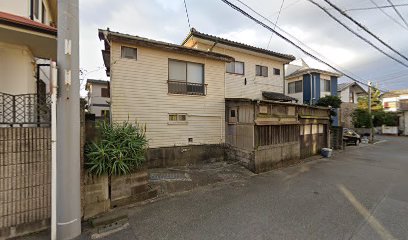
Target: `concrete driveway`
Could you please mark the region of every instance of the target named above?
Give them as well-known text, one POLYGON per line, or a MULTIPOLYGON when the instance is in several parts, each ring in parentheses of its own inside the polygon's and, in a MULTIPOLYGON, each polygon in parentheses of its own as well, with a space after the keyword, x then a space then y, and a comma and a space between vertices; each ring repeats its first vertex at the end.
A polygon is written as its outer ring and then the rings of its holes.
MULTIPOLYGON (((337 153, 330 159, 322 159, 236 181, 232 183, 215 185, 201 188, 160 201, 128 210, 130 226, 126 229, 111 235, 103 239, 218 239, 408 239, 408 138, 398 137, 381 137, 388 141, 373 145, 351 146, 345 151, 337 153)), ((88 239, 89 235, 85 234, 78 239, 88 239)))

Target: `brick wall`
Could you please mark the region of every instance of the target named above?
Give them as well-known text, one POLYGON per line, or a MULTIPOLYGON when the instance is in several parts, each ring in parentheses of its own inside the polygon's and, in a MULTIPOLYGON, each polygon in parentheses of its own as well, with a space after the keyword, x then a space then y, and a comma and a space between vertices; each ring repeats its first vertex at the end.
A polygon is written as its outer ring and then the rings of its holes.
POLYGON ((51 184, 51 175, 50 171, 51 163, 51 132, 50 128, 36 128, 27 127, 23 128, 0 128, 0 238, 12 237, 49 227, 49 222, 51 206, 50 200, 51 184))

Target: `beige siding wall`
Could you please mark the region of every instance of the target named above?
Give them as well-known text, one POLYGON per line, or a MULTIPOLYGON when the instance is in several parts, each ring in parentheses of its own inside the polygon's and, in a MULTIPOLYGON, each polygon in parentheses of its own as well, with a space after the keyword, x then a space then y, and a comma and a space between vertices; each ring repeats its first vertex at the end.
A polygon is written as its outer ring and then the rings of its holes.
MULTIPOLYGON (((236 61, 244 62, 244 75, 225 73, 226 89, 226 98, 239 98, 262 99, 262 91, 267 91, 283 93, 283 63, 263 56, 242 52, 215 46, 213 51, 234 57, 236 61), (255 66, 257 65, 268 66, 268 77, 256 76, 255 66), (280 75, 273 75, 273 68, 280 69, 280 75), (244 83, 246 78, 246 84, 244 83)), ((203 50, 207 50, 211 48, 211 46, 203 43, 198 43, 193 47, 203 50)))
POLYGON ((189 144, 188 138, 193 138, 193 144, 210 144, 223 143, 225 138, 224 124, 225 120, 224 87, 224 62, 143 47, 138 47, 137 60, 120 59, 120 44, 113 42, 111 58, 111 99, 112 103, 111 108, 113 121, 116 122, 137 120, 140 124, 146 124, 149 147, 160 147, 189 144), (204 71, 205 75, 204 80, 207 85, 207 96, 178 95, 168 94, 168 58, 201 63, 205 65, 204 71), (187 113, 187 124, 170 124, 168 113, 187 113))

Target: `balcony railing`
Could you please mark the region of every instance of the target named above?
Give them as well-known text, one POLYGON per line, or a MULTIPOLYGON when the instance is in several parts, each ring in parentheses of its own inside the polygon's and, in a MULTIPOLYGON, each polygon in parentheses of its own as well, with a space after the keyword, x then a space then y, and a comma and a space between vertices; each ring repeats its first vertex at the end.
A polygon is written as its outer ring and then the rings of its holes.
POLYGON ((207 85, 205 84, 194 83, 186 82, 172 81, 168 81, 168 93, 176 94, 195 95, 206 95, 207 93, 207 85))
POLYGON ((13 126, 37 125, 37 126, 48 125, 50 124, 51 114, 51 106, 50 95, 39 96, 36 94, 27 94, 13 95, 2 93, 0 93, 0 127, 8 126, 15 127, 13 126))

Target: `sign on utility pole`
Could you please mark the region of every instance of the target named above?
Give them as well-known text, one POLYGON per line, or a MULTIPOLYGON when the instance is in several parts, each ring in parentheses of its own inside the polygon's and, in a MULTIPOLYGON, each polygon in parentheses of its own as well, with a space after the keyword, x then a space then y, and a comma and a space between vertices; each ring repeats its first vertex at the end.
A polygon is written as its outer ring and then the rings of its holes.
POLYGON ((80 93, 79 70, 79 9, 78 0, 58 0, 58 53, 57 57, 58 73, 57 122, 57 207, 57 239, 72 239, 81 234, 80 190, 80 93))

